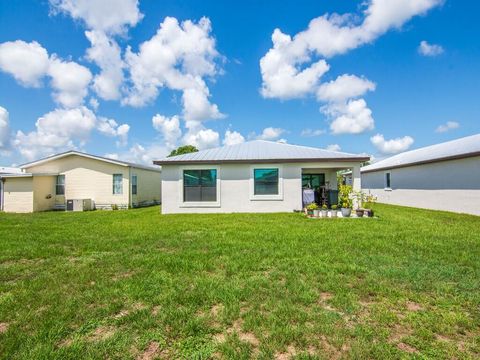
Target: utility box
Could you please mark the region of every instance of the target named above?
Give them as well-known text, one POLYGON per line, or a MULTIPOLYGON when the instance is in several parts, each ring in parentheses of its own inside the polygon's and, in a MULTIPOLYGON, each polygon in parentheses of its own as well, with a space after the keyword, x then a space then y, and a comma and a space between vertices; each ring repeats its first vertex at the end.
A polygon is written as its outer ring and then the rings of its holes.
POLYGON ((71 200, 67 200, 66 211, 89 211, 93 209, 93 205, 92 207, 93 201, 90 199, 69 199, 71 200))

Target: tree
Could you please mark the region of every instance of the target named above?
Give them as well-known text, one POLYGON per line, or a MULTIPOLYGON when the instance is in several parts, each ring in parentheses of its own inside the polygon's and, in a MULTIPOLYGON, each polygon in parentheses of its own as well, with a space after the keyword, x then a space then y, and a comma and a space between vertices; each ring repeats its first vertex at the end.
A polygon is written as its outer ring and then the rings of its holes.
POLYGON ((192 145, 186 145, 184 146, 180 146, 179 148, 172 150, 170 154, 167 156, 169 157, 186 154, 200 151, 194 146, 192 145))

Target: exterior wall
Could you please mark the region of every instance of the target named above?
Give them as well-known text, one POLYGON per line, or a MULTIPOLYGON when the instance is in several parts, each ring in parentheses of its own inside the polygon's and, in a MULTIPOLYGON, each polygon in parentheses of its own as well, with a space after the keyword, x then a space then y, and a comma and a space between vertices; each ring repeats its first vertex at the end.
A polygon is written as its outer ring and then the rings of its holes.
POLYGON ((18 177, 16 178, 6 178, 4 182, 4 212, 13 212, 24 213, 33 211, 33 177, 18 177))
POLYGON ((131 176, 137 175, 137 195, 132 195, 132 206, 135 207, 147 206, 161 203, 161 173, 138 168, 131 168, 131 176))
POLYGON ((55 190, 56 176, 33 176, 33 211, 40 211, 53 210, 55 203, 55 190))
POLYGON ((302 171, 311 172, 315 170, 325 172, 326 176, 326 181, 330 181, 332 188, 336 182, 336 170, 344 168, 348 168, 360 165, 357 163, 290 163, 286 164, 229 164, 207 165, 163 165, 162 170, 162 213, 215 213, 222 212, 226 213, 235 212, 289 212, 302 209, 302 183, 301 179, 302 171), (217 203, 213 205, 206 203, 198 203, 194 206, 184 205, 183 200, 183 182, 182 175, 184 169, 212 169, 217 168, 217 203), (253 189, 253 168, 268 168, 277 166, 280 170, 279 186, 282 194, 276 200, 252 199, 253 189))
POLYGON ((118 165, 75 155, 65 157, 32 167, 26 168, 26 172, 37 173, 56 173, 65 175, 65 197, 60 197, 56 199, 57 205, 60 199, 93 199, 96 208, 111 208, 111 205, 116 205, 120 208, 128 208, 129 204, 130 182, 130 167, 118 165), (123 189, 122 194, 113 194, 113 174, 123 174, 123 189))
POLYGON ((379 202, 400 205, 439 210, 443 210, 480 215, 480 156, 462 159, 439 162, 375 172, 362 173, 362 182, 364 190, 377 196, 379 202), (384 181, 386 171, 391 173, 391 189, 385 189, 384 181))

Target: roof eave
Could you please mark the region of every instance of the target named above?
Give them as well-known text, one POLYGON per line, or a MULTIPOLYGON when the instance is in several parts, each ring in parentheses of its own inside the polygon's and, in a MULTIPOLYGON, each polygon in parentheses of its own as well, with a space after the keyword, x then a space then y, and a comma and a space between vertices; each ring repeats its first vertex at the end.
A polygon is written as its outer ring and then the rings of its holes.
POLYGON ((157 160, 152 163, 159 165, 173 165, 196 164, 241 164, 258 164, 281 163, 295 163, 318 162, 362 162, 371 160, 369 157, 356 157, 354 158, 351 157, 347 158, 313 158, 285 159, 249 159, 227 160, 157 160))

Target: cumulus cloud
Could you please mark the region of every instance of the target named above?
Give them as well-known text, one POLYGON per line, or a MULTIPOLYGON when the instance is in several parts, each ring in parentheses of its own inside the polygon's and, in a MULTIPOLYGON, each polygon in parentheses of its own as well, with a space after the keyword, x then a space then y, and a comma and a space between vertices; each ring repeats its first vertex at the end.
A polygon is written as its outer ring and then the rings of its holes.
POLYGON ((437 56, 443 53, 444 51, 443 47, 439 45, 435 44, 430 44, 426 41, 424 40, 425 41, 421 41, 419 46, 418 49, 419 54, 426 56, 432 57, 437 56))
POLYGON ((125 58, 128 67, 130 87, 123 103, 134 106, 142 106, 151 102, 158 96, 159 90, 164 87, 182 92, 183 116, 188 121, 200 121, 208 119, 215 119, 223 117, 217 106, 209 101, 210 94, 204 78, 216 75, 219 71, 215 62, 219 55, 215 47, 215 39, 210 35, 211 29, 210 19, 202 18, 197 24, 189 20, 179 23, 176 18, 168 17, 161 24, 156 34, 149 40, 141 44, 136 54, 128 47, 125 58))
MULTIPOLYGON (((363 125, 355 125, 355 133, 359 133, 358 128, 363 127, 364 131, 371 128, 370 124, 371 112, 363 99, 351 101, 368 91, 372 91, 376 88, 372 82, 352 75, 345 75, 338 77, 334 84, 322 86, 320 81, 322 76, 330 69, 325 59, 341 54, 365 44, 370 43, 383 34, 393 28, 398 28, 414 16, 423 14, 432 8, 441 4, 443 0, 371 0, 366 3, 362 20, 354 14, 328 14, 312 19, 306 30, 300 32, 293 36, 283 33, 279 28, 275 29, 272 35, 273 46, 260 61, 262 80, 261 93, 263 97, 284 99, 299 98, 317 92, 317 100, 329 104, 334 104, 334 109, 323 109, 339 115, 333 120, 340 123, 360 121, 363 125), (362 118, 354 118, 351 113, 339 114, 340 109, 350 110, 363 104, 362 118)), ((332 128, 338 128, 338 124, 332 124, 332 128)))
POLYGON ((126 124, 118 125, 115 120, 98 117, 91 110, 84 106, 71 109, 56 109, 46 114, 38 119, 35 124, 36 130, 26 133, 17 130, 14 141, 14 145, 18 150, 22 156, 28 160, 33 160, 39 157, 49 155, 69 149, 74 149, 83 147, 88 139, 92 131, 96 129, 101 133, 108 136, 118 137, 119 143, 123 144, 127 141, 129 126, 126 124))
POLYGON ((341 151, 341 149, 340 145, 336 144, 331 144, 326 147, 326 150, 331 151, 337 152, 341 151))
POLYGON ((22 85, 28 87, 41 87, 41 81, 49 69, 50 61, 47 51, 36 41, 29 43, 19 40, 11 42, 7 42, 0 44, 0 69, 5 72, 11 75, 22 85))
POLYGON ((384 136, 381 134, 377 134, 370 138, 372 144, 383 154, 396 154, 405 151, 414 143, 414 139, 410 136, 400 137, 389 140, 385 140, 384 136))
POLYGON ((155 129, 160 132, 165 142, 165 146, 170 149, 177 147, 178 140, 182 137, 182 132, 180 126, 180 118, 176 115, 170 118, 159 114, 156 114, 152 119, 152 124, 155 129))
POLYGON ((226 146, 239 144, 245 142, 245 139, 243 135, 236 131, 227 130, 224 137, 223 141, 223 145, 227 145, 226 146))
POLYGON ((67 108, 76 107, 82 104, 84 99, 88 92, 88 86, 92 78, 92 76, 89 69, 73 61, 65 61, 59 58, 54 54, 49 56, 47 50, 42 47, 39 43, 35 42, 27 43, 20 40, 13 42, 8 42, 0 44, 0 68, 11 75, 21 84, 25 86, 39 87, 46 76, 50 76, 52 89, 54 90, 52 96, 57 103, 67 108))
POLYGON ((286 130, 281 128, 268 127, 264 129, 260 135, 255 136, 256 139, 263 140, 268 140, 270 141, 279 139, 280 136, 286 132, 286 130))
POLYGON ((211 148, 219 146, 219 137, 220 139, 219 133, 211 129, 207 129, 201 128, 203 129, 197 129, 189 130, 185 135, 183 141, 186 144, 192 145, 196 147, 200 150, 211 148))
POLYGON ((314 137, 322 135, 326 133, 327 132, 323 129, 314 129, 306 128, 308 129, 303 129, 300 134, 303 137, 314 137))
POLYGON ((435 132, 440 133, 448 132, 448 131, 459 128, 460 126, 461 125, 457 122, 453 121, 449 121, 444 124, 439 125, 436 129, 435 132))
POLYGON ((5 154, 9 151, 10 147, 10 132, 9 119, 9 115, 8 111, 4 108, 0 106, 0 154, 5 154))
POLYGON ((153 161, 166 157, 170 152, 170 150, 163 146, 157 144, 147 145, 143 145, 136 143, 127 151, 123 153, 117 154, 113 154, 116 155, 118 159, 135 163, 142 163, 146 165, 153 165, 153 161))
POLYGON ((128 26, 134 26, 143 18, 143 14, 139 11, 138 0, 50 0, 50 4, 52 13, 64 13, 71 16, 73 19, 83 21, 87 28, 98 30, 110 34, 123 34, 128 26))

